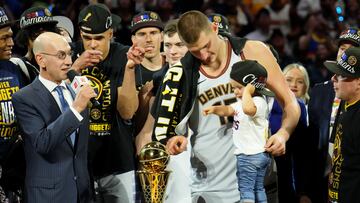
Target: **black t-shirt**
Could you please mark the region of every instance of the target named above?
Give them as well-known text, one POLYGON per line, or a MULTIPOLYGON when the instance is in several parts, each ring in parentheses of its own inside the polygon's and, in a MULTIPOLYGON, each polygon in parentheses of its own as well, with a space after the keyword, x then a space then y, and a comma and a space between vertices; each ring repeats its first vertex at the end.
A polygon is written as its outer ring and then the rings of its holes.
POLYGON ((141 84, 143 85, 147 82, 153 80, 153 75, 156 73, 161 71, 161 69, 154 71, 150 70, 146 68, 141 64, 140 65, 139 64, 137 68, 138 70, 136 78, 137 76, 137 83, 140 79, 141 84), (139 75, 140 73, 140 77, 139 75))
POLYGON ((167 62, 162 68, 162 69, 153 74, 153 87, 152 91, 153 95, 157 95, 157 93, 162 83, 164 77, 166 73, 169 68, 169 64, 167 62))
MULTIPOLYGON (((89 162, 92 166, 91 169, 95 177, 103 177, 110 174, 119 173, 124 173, 135 169, 135 155, 133 137, 133 126, 131 121, 126 121, 121 118, 117 111, 116 105, 117 99, 117 88, 121 85, 125 67, 127 60, 126 53, 129 47, 116 43, 111 43, 109 53, 105 60, 101 62, 96 66, 92 67, 88 67, 82 70, 82 75, 86 75, 91 82, 92 86, 98 94, 97 99, 101 106, 92 106, 90 110, 90 126, 89 149, 89 162)), ((80 41, 72 45, 74 52, 73 62, 76 60, 76 56, 84 51, 80 41)))
MULTIPOLYGON (((153 71, 146 68, 141 64, 139 64, 135 69, 136 85, 137 91, 140 91, 143 86, 148 82, 153 80, 153 75, 162 71, 161 67, 159 70, 153 71)), ((135 116, 134 119, 132 119, 135 124, 135 136, 140 132, 146 121, 148 113, 149 113, 148 103, 149 96, 147 99, 139 101, 139 106, 138 111, 135 116)), ((153 90, 151 90, 151 93, 153 93, 153 90)))
POLYGON ((360 124, 360 100, 355 103, 346 107, 345 111, 340 115, 335 137, 334 148, 334 154, 332 162, 332 171, 329 177, 329 199, 341 203, 358 202, 360 199, 360 124))

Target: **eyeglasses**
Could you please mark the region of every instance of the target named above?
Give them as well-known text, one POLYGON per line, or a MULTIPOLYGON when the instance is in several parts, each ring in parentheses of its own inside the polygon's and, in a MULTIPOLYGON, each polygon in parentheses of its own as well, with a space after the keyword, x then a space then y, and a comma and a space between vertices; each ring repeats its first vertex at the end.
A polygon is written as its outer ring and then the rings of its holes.
POLYGON ((52 56, 54 56, 61 60, 63 60, 68 56, 70 56, 71 57, 73 53, 72 51, 68 52, 67 52, 60 50, 55 54, 52 54, 43 52, 39 53, 42 54, 52 56))

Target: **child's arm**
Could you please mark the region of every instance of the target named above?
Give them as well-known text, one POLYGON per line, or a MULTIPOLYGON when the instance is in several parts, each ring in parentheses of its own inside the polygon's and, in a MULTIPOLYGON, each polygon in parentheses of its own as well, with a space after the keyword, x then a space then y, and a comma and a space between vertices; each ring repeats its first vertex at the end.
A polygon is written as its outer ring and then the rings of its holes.
POLYGON ((253 101, 252 95, 253 95, 255 91, 255 87, 252 84, 248 83, 244 89, 244 90, 242 98, 242 105, 243 111, 246 115, 250 116, 254 116, 256 114, 257 108, 253 101))
POLYGON ((208 107, 203 110, 203 115, 215 114, 219 116, 233 116, 235 112, 235 110, 229 105, 221 105, 219 106, 214 106, 208 107))

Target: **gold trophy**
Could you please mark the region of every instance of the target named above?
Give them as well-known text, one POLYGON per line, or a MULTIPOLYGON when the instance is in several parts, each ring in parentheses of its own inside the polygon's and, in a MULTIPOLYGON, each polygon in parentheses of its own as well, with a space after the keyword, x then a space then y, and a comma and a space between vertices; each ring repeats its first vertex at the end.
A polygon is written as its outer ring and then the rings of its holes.
POLYGON ((169 155, 166 151, 165 146, 159 142, 154 141, 147 144, 141 149, 139 157, 140 169, 137 173, 139 176, 140 181, 144 195, 145 201, 147 203, 162 203, 164 197, 167 184, 168 178, 171 172, 165 170, 166 167, 169 160, 169 155))

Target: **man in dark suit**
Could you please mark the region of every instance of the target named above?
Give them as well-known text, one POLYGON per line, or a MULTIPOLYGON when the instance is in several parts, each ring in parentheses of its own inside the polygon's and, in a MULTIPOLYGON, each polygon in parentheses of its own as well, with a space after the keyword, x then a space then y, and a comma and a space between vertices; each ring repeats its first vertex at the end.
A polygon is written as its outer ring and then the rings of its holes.
MULTIPOLYGON (((312 174, 308 177, 309 187, 308 187, 311 198, 313 202, 327 202, 328 189, 329 155, 330 155, 332 146, 330 138, 334 125, 337 109, 339 106, 340 100, 336 99, 332 81, 327 81, 323 83, 316 84, 312 89, 308 106, 309 122, 309 131, 313 140, 309 141, 313 144, 314 154, 312 162, 308 164, 313 167, 312 174), (311 177, 311 175, 315 176, 311 177)), ((339 46, 337 55, 337 59, 341 57, 345 50, 351 47, 360 47, 360 42, 359 29, 354 27, 346 29, 339 37, 339 46)))
POLYGON ((82 86, 74 99, 73 93, 64 82, 67 77, 67 73, 72 63, 70 46, 63 37, 55 33, 45 32, 38 37, 34 42, 33 51, 37 62, 40 68, 40 75, 32 83, 13 95, 13 103, 18 120, 21 128, 24 133, 24 142, 26 165, 25 192, 25 202, 75 203, 80 202, 89 202, 89 188, 90 184, 87 166, 87 151, 89 130, 88 121, 88 112, 87 105, 91 97, 97 96, 93 89, 87 84, 82 86))

